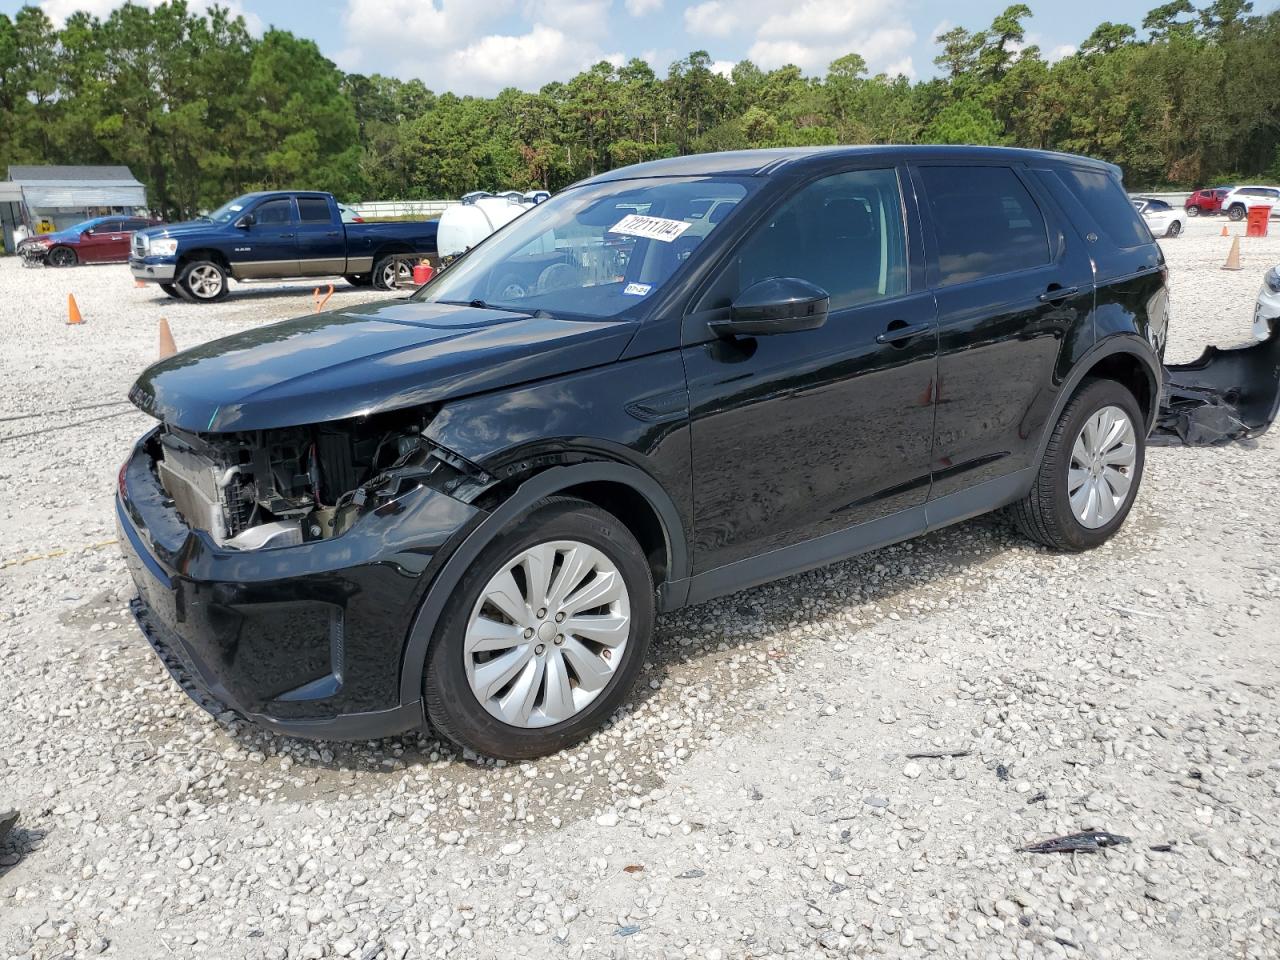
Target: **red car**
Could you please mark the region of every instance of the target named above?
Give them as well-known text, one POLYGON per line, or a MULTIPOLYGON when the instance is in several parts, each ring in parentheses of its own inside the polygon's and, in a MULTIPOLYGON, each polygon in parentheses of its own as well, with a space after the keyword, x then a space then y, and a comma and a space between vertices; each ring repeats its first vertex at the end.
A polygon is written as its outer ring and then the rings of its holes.
POLYGON ((94 218, 53 233, 28 238, 19 244, 17 250, 28 262, 42 262, 52 266, 69 266, 81 263, 125 262, 129 258, 131 238, 134 231, 158 225, 161 221, 121 215, 94 218))
POLYGON ((1204 214, 1212 214, 1221 212, 1222 202, 1231 189, 1229 186, 1196 190, 1184 201, 1184 207, 1189 217, 1195 217, 1204 214))

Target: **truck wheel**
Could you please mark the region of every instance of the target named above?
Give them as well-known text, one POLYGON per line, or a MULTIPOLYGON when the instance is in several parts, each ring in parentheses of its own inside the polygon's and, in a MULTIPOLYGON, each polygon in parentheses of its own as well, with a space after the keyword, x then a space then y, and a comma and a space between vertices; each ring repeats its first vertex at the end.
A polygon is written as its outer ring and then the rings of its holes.
POLYGON ((171 283, 160 283, 159 286, 161 290, 171 298, 180 299, 184 299, 175 284, 171 283))
POLYGON ((195 302, 215 302, 225 297, 228 291, 228 280, 226 272, 218 263, 208 260, 191 261, 183 267, 177 282, 180 292, 195 302))
POLYGON ((48 253, 46 257, 46 261, 50 266, 59 267, 65 267, 77 265, 78 257, 75 251, 67 247, 54 247, 48 253))
POLYGON ((1246 214, 1246 207, 1242 204, 1233 204, 1229 210, 1228 213, 1230 220, 1239 222, 1244 219, 1246 214))
POLYGON ((373 281, 371 274, 353 274, 342 277, 347 283, 354 287, 366 287, 371 285, 373 281))
POLYGON ((398 261, 389 256, 377 260, 372 276, 372 283, 375 288, 381 290, 397 289, 402 285, 411 285, 412 279, 412 270, 405 261, 398 261))
POLYGON ((1145 458, 1144 421, 1133 394, 1116 380, 1088 379, 1077 395, 1068 403, 1049 441, 1037 477, 1028 496, 1011 507, 1013 518, 1025 535, 1056 550, 1078 552, 1101 545, 1121 527, 1132 505, 1142 478, 1145 458))
POLYGON ((585 501, 560 497, 545 499, 486 546, 452 593, 437 626, 425 668, 424 697, 430 724, 451 741, 484 755, 510 760, 529 759, 564 749, 595 731, 626 698, 642 667, 654 623, 654 590, 648 562, 637 540, 616 517, 585 501))

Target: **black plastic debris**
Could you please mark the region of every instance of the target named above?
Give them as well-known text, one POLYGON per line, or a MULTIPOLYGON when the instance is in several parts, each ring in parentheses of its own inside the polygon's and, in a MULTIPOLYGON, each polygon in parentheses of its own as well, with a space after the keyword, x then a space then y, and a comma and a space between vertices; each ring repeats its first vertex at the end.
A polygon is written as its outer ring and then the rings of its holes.
POLYGON ((1078 833, 1046 840, 1023 848, 1025 852, 1040 853, 1058 853, 1097 852, 1105 848, 1130 843, 1130 838, 1103 831, 1086 831, 1078 833))
POLYGON ((1267 340, 1245 347, 1224 350, 1210 345, 1196 361, 1165 367, 1162 402, 1149 442, 1153 445, 1181 445, 1194 446, 1217 445, 1260 436, 1270 428, 1280 409, 1280 329, 1279 325, 1267 340))

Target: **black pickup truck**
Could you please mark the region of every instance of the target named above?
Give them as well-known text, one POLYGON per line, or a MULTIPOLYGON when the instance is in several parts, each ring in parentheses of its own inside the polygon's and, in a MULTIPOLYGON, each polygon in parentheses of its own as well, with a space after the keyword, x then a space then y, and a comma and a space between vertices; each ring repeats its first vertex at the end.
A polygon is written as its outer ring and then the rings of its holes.
POLYGON ((436 255, 437 221, 370 223, 344 223, 339 205, 331 194, 305 191, 269 191, 241 195, 201 219, 135 232, 130 251, 130 269, 137 280, 158 283, 167 294, 198 302, 213 302, 227 295, 230 278, 245 280, 341 276, 357 287, 370 284, 384 290, 406 280, 406 267, 395 255, 413 254, 425 257, 436 255))

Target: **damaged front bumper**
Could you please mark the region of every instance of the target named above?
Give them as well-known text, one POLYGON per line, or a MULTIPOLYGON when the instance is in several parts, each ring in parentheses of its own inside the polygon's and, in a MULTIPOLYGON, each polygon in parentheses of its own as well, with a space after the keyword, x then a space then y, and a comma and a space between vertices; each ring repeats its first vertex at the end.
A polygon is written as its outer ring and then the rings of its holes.
POLYGON ((380 738, 423 726, 421 701, 400 702, 400 669, 404 645, 417 609, 435 572, 458 542, 483 518, 483 511, 423 485, 365 514, 341 536, 290 546, 247 551, 220 547, 207 533, 187 527, 161 485, 146 447, 151 434, 141 440, 121 470, 116 510, 122 548, 139 596, 133 607, 140 626, 168 670, 200 706, 216 714, 228 710, 283 734, 326 739, 380 738))

